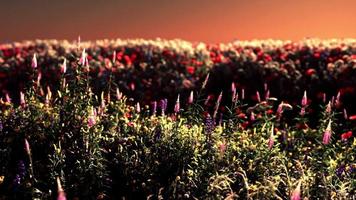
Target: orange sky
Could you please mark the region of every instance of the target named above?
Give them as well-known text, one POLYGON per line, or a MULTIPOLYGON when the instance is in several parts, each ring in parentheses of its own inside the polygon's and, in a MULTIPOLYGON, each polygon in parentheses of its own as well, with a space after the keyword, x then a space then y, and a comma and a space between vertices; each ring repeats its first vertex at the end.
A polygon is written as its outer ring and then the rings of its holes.
POLYGON ((356 38, 356 0, 299 0, 295 1, 279 0, 152 0, 62 0, 55 1, 42 0, 5 0, 0 2, 0 42, 38 38, 43 39, 50 38, 75 40, 79 34, 85 40, 90 40, 106 38, 153 38, 160 37, 169 39, 178 38, 194 41, 215 42, 226 42, 235 39, 247 40, 252 39, 265 39, 269 38, 298 40, 307 37, 331 38, 336 37, 340 38, 347 37, 356 38))

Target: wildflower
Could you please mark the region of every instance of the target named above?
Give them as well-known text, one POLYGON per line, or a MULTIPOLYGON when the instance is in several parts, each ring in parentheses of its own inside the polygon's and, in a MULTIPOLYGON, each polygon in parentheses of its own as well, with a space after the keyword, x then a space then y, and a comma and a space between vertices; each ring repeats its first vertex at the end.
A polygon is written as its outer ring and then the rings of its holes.
POLYGON ((305 90, 304 93, 301 103, 301 104, 304 108, 306 106, 308 102, 306 101, 308 101, 307 98, 307 93, 305 90))
POLYGON ((160 101, 161 112, 163 116, 164 115, 167 108, 167 104, 168 100, 166 99, 164 99, 160 101))
POLYGON ((341 102, 340 101, 340 97, 341 95, 339 91, 338 93, 335 101, 335 105, 337 108, 340 107, 341 102))
POLYGON ((36 81, 38 87, 39 85, 40 87, 40 82, 42 78, 42 74, 41 71, 39 71, 37 77, 37 83, 36 81))
POLYGON ((214 120, 216 117, 216 115, 218 111, 218 107, 219 108, 222 97, 222 92, 221 92, 218 97, 215 107, 213 117, 214 120))
POLYGON ((232 95, 232 102, 235 102, 236 94, 236 88, 235 83, 232 83, 231 87, 232 95))
POLYGON ((208 73, 202 85, 202 89, 205 89, 206 86, 209 78, 210 73, 208 73))
POLYGON ((38 64, 37 63, 37 56, 35 52, 32 59, 32 61, 31 65, 33 69, 37 68, 38 64))
POLYGON ((59 177, 57 177, 57 200, 66 200, 66 195, 62 187, 61 182, 59 177))
POLYGON ((260 94, 259 91, 256 91, 256 98, 258 102, 261 102, 260 94))
POLYGON ((215 121, 211 118, 210 114, 207 114, 205 121, 205 125, 204 123, 205 129, 205 133, 210 134, 214 129, 214 125, 215 127, 214 122, 215 121))
POLYGON ((115 65, 116 59, 116 51, 113 52, 113 57, 112 61, 115 65))
POLYGON ((154 101, 153 103, 153 107, 152 111, 153 115, 156 115, 157 107, 157 101, 154 101))
POLYGON ((25 137, 25 150, 28 155, 31 155, 31 152, 29 143, 27 139, 25 137))
POLYGON ((243 88, 241 91, 241 99, 244 100, 245 96, 245 90, 243 88))
POLYGON ((277 115, 280 116, 281 116, 281 115, 283 111, 283 100, 279 105, 277 109, 277 115))
POLYGON ((174 112, 177 113, 180 111, 180 100, 179 99, 180 95, 178 93, 178 95, 174 109, 174 112))
POLYGON ((270 90, 267 90, 265 96, 265 98, 266 100, 270 98, 270 90))
POLYGON ((66 65, 67 61, 66 58, 65 58, 62 65, 61 66, 61 73, 64 74, 66 73, 67 67, 67 63, 66 65))
POLYGON ((87 57, 86 54, 85 47, 82 52, 80 62, 82 66, 85 66, 87 57))
POLYGON ((120 88, 116 88, 116 96, 117 100, 120 100, 122 98, 122 94, 119 89, 120 88))
POLYGON ((344 108, 343 111, 343 115, 345 120, 349 119, 348 118, 347 110, 344 108))
POLYGON ((190 95, 188 101, 189 104, 192 104, 194 99, 194 94, 192 90, 190 93, 190 95))
POLYGON ((47 94, 45 98, 45 104, 47 104, 48 105, 50 100, 52 96, 51 90, 50 89, 48 85, 47 88, 47 94))
POLYGON ((323 93, 323 103, 327 102, 326 101, 326 93, 323 93))
POLYGON ((213 97, 210 95, 208 95, 206 101, 205 99, 204 105, 206 105, 210 102, 208 101, 213 97))
POLYGON ((25 97, 23 92, 20 92, 20 104, 23 108, 26 104, 25 97))
POLYGON ((351 137, 352 137, 352 131, 347 131, 349 132, 346 132, 341 135, 341 139, 344 141, 345 141, 351 137))
POLYGON ((274 125, 272 125, 270 132, 270 136, 268 142, 268 148, 271 149, 272 149, 274 142, 274 125))
POLYGON ((306 108, 302 107, 300 113, 301 116, 304 116, 305 114, 305 109, 306 108))
POLYGON ((250 117, 250 121, 255 121, 255 116, 254 112, 251 112, 250 117))
POLYGON ((331 122, 332 122, 330 119, 326 129, 324 133, 323 140, 323 144, 329 144, 331 137, 332 132, 331 127, 331 122))
POLYGON ((96 112, 94 108, 92 107, 91 106, 90 116, 89 114, 88 121, 88 127, 90 128, 96 124, 96 112))
POLYGON ((268 87, 267 83, 264 83, 264 91, 267 91, 268 89, 268 87))
POLYGON ((294 191, 293 191, 290 199, 293 200, 299 200, 301 199, 300 195, 301 197, 301 182, 300 180, 297 186, 294 191))
POLYGON ((140 104, 141 103, 137 102, 136 107, 136 112, 139 113, 141 112, 141 109, 140 104))
POLYGON ((11 99, 8 93, 5 94, 6 103, 11 103, 11 99))
POLYGON ((353 115, 349 117, 349 120, 356 120, 356 115, 353 115))
POLYGON ((331 102, 330 100, 327 106, 325 111, 327 112, 325 113, 329 113, 327 114, 331 113, 331 102))

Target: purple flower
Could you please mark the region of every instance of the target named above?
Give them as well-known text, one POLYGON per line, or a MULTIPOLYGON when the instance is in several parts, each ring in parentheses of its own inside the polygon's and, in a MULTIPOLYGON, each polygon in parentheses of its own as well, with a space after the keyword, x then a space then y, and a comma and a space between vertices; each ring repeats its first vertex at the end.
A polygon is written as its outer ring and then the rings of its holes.
POLYGON ((323 144, 329 144, 331 137, 332 132, 331 127, 331 121, 330 119, 327 127, 324 133, 323 138, 323 144))
POLYGON ((205 120, 204 126, 205 128, 205 132, 206 134, 210 134, 214 129, 215 128, 214 121, 211 117, 210 114, 207 114, 207 116, 205 120))
POLYGON ((155 101, 154 100, 153 105, 152 111, 153 115, 155 115, 157 110, 157 101, 155 101))
POLYGON ((166 99, 162 99, 164 100, 160 100, 160 106, 162 114, 163 115, 164 115, 167 108, 167 104, 168 100, 166 99))

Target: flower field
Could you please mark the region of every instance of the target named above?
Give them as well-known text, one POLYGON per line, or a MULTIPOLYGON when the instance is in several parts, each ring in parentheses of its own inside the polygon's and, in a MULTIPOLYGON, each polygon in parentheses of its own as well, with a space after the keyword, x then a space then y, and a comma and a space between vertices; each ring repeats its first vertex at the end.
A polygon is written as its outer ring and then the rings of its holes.
POLYGON ((330 40, 307 39, 298 42, 271 40, 261 41, 237 41, 225 44, 213 45, 175 40, 102 40, 94 42, 83 42, 79 40, 74 42, 52 40, 40 40, 0 45, 0 199, 231 199, 356 199, 356 138, 356 39, 330 40))

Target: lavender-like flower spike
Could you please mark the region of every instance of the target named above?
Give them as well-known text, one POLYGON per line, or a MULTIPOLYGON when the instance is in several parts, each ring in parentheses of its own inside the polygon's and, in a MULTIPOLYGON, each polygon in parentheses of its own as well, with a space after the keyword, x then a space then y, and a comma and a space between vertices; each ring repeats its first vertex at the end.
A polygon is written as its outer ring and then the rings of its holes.
POLYGON ((208 73, 202 85, 202 89, 205 89, 206 86, 209 78, 210 73, 208 73))
POLYGON ((332 122, 330 119, 326 129, 325 130, 323 137, 323 144, 329 144, 330 142, 332 132, 331 128, 331 124, 332 122))
POLYGON ((180 111, 180 99, 179 101, 180 96, 179 93, 178 95, 174 109, 174 112, 177 113, 180 111))
POLYGON ((214 129, 214 121, 211 117, 209 113, 206 118, 205 122, 204 126, 205 124, 205 132, 206 134, 210 134, 214 129))
POLYGON ((90 128, 96 124, 96 117, 97 113, 95 112, 93 107, 91 107, 90 113, 88 117, 88 127, 90 128))
POLYGON ((35 52, 32 59, 32 61, 31 65, 33 69, 37 68, 38 64, 37 63, 37 56, 35 52))
POLYGON ((215 107, 213 117, 213 119, 216 119, 216 116, 221 102, 222 96, 222 92, 221 92, 218 97, 215 107))
POLYGON ((194 100, 194 92, 192 91, 191 90, 190 95, 188 101, 189 104, 192 104, 194 100))
POLYGON ((301 197, 301 182, 300 180, 297 186, 293 192, 292 193, 290 200, 299 200, 301 199, 300 195, 301 197))
POLYGON ((307 93, 305 90, 304 93, 301 103, 301 104, 304 108, 307 104, 307 93))
POLYGON ((153 107, 152 111, 153 115, 156 115, 157 107, 157 101, 154 101, 153 103, 153 107))

